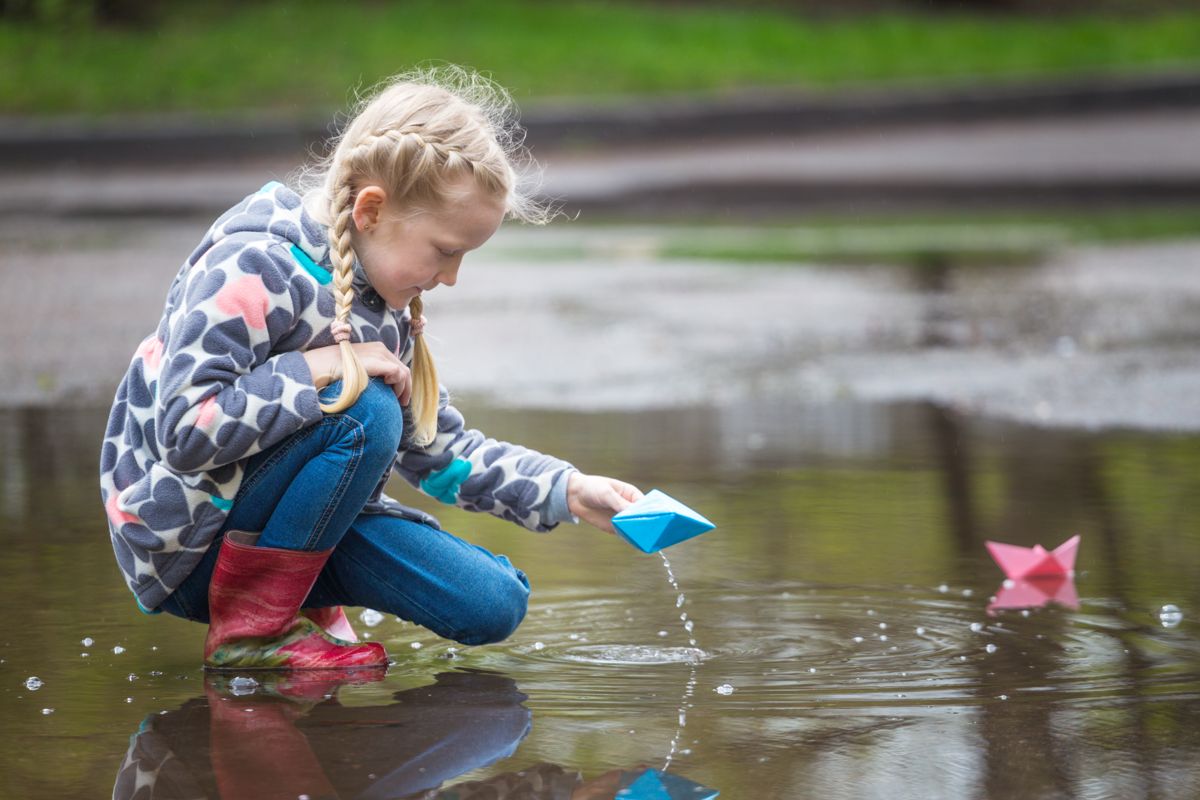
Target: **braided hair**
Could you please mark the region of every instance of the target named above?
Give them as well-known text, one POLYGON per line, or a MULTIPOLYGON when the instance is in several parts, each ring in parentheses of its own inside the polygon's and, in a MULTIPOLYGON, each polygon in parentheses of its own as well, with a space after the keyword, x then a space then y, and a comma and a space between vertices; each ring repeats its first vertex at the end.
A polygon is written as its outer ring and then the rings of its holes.
MULTIPOLYGON (((353 404, 368 384, 368 375, 348 340, 355 261, 352 214, 358 189, 373 183, 384 187, 394 208, 430 210, 442 207, 455 180, 469 174, 486 194, 504 199, 507 216, 535 224, 545 224, 554 214, 534 200, 514 165, 524 152, 511 98, 500 86, 472 71, 452 66, 405 73, 389 80, 361 101, 345 130, 333 140, 331 153, 315 168, 303 171, 299 182, 306 184, 305 203, 318 219, 328 224, 336 315, 331 326, 341 351, 343 380, 340 396, 321 410, 336 414, 353 404)), ((412 398, 410 407, 414 428, 412 441, 423 447, 436 436, 439 395, 437 372, 419 325, 413 325, 412 398)), ((419 296, 409 301, 410 319, 421 320, 424 306, 419 296)))

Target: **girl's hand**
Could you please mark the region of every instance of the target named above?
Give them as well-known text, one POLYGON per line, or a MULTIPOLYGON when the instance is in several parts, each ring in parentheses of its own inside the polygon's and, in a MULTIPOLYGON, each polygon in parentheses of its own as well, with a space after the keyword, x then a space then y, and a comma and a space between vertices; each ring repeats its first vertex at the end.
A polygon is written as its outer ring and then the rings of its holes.
MULTIPOLYGON (((352 343, 351 346, 362 363, 369 377, 381 377, 394 391, 401 405, 408 406, 411 395, 411 373, 406 365, 380 341, 361 343, 352 343)), ((303 355, 308 364, 317 389, 321 389, 333 382, 342 378, 342 360, 339 345, 331 345, 306 351, 303 355)))
POLYGON ((572 514, 601 530, 612 533, 614 529, 611 522, 611 518, 642 497, 643 493, 633 485, 608 477, 588 475, 576 471, 568 478, 567 497, 568 507, 572 514))

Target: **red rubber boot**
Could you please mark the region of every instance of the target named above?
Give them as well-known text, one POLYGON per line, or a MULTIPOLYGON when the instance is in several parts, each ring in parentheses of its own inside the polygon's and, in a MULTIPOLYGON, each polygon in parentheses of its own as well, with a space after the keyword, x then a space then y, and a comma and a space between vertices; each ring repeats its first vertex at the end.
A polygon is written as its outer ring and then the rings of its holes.
POLYGON ((240 531, 229 531, 221 548, 209 587, 210 626, 205 644, 205 668, 210 669, 337 669, 386 666, 387 653, 379 643, 352 644, 329 635, 317 623, 298 612, 332 551, 310 552, 253 546, 259 535, 240 531))
POLYGON ((356 644, 359 640, 342 606, 326 608, 307 608, 301 609, 301 613, 318 624, 329 635, 341 640, 356 644))

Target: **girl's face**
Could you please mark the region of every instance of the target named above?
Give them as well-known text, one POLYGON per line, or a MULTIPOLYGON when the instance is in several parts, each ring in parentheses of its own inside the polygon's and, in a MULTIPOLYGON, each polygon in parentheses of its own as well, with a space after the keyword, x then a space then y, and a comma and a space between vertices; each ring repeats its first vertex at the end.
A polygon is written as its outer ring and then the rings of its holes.
POLYGON ((481 246, 496 232, 505 214, 504 200, 483 193, 468 174, 453 185, 446 205, 435 211, 407 211, 390 208, 385 191, 377 186, 364 187, 358 194, 353 212, 356 230, 352 234, 353 246, 372 286, 392 309, 402 309, 417 295, 441 285, 454 286, 464 254, 481 246))

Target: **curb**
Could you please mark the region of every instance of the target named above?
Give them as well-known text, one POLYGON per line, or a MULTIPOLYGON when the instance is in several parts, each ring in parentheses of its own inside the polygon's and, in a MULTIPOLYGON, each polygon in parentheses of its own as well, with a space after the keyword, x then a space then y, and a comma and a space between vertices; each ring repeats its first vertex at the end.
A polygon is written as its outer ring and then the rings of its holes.
MULTIPOLYGON (((618 105, 542 104, 522 116, 529 146, 546 149, 738 137, 800 136, 863 127, 882 127, 1122 113, 1200 107, 1200 73, 1162 73, 1142 76, 1107 76, 981 85, 911 86, 861 88, 823 94, 788 91, 745 91, 729 98, 678 96, 648 99, 639 97, 618 105)), ((299 153, 320 145, 333 132, 330 122, 303 118, 236 116, 216 118, 189 115, 143 116, 98 122, 72 118, 49 120, 0 118, 0 165, 40 169, 50 165, 109 166, 208 162, 299 153)))

